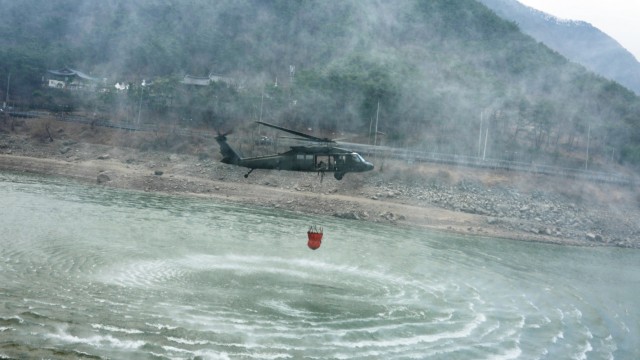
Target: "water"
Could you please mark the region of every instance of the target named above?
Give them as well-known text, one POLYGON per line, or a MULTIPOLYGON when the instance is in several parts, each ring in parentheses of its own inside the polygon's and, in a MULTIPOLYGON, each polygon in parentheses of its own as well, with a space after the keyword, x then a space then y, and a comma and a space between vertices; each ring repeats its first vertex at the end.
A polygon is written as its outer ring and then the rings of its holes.
POLYGON ((229 359, 278 359, 282 358, 337 359, 365 358, 496 359, 634 359, 640 357, 640 316, 636 305, 640 294, 640 251, 611 248, 576 248, 425 232, 326 217, 318 217, 218 203, 211 200, 174 197, 85 186, 46 178, 27 177, 0 173, 0 358, 229 359), (324 225, 325 235, 321 249, 313 252, 306 247, 306 230, 310 224, 324 225))

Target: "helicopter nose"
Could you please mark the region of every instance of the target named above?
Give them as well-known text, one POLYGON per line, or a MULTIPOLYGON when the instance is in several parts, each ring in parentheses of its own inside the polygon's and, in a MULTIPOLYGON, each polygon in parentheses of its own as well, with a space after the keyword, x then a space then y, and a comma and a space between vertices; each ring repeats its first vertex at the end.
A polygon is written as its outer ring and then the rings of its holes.
POLYGON ((372 163, 368 162, 366 162, 365 167, 366 165, 365 171, 370 171, 374 169, 374 165, 372 163))

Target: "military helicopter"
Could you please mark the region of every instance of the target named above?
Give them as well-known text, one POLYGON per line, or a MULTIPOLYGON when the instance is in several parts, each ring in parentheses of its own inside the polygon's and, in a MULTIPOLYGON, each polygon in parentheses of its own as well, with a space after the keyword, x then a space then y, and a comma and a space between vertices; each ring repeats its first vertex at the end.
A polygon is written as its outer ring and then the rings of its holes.
POLYGON ((264 122, 258 121, 257 123, 298 136, 298 140, 311 141, 319 144, 310 146, 291 146, 289 151, 272 155, 242 158, 227 142, 227 133, 219 133, 215 138, 220 147, 223 163, 237 165, 250 169, 243 177, 247 178, 254 169, 270 169, 320 173, 323 177, 325 172, 333 172, 335 179, 341 180, 347 172, 363 172, 373 170, 374 165, 361 157, 358 153, 333 146, 337 142, 327 138, 320 138, 282 127, 264 122))

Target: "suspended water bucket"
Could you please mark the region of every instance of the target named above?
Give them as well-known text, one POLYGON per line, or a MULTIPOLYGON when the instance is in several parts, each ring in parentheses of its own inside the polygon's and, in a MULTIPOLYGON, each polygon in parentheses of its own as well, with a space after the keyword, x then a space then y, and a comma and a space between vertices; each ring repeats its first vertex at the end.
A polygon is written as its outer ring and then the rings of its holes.
POLYGON ((307 233, 308 235, 308 242, 307 244, 310 249, 314 250, 318 249, 321 245, 321 243, 323 235, 323 231, 322 227, 319 228, 314 225, 310 227, 307 233))

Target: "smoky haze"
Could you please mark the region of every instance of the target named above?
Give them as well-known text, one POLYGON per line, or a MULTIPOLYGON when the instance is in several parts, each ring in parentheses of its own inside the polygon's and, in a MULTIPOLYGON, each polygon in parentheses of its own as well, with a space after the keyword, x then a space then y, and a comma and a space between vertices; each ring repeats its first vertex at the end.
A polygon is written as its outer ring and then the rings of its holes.
MULTIPOLYGON (((298 128, 312 128, 329 133, 349 133, 356 141, 369 142, 372 121, 378 118, 381 144, 434 152, 478 156, 482 147, 483 156, 524 162, 539 161, 564 166, 581 167, 587 145, 595 169, 621 164, 633 165, 640 162, 640 100, 624 87, 589 72, 521 33, 516 25, 499 18, 484 6, 472 0, 439 1, 317 1, 295 2, 265 1, 108 1, 92 2, 67 0, 19 2, 2 0, 0 4, 8 20, 2 24, 2 72, 14 76, 13 100, 56 106, 63 103, 100 112, 103 116, 120 121, 182 122, 219 128, 232 128, 259 119, 298 128), (43 73, 68 66, 103 80, 105 91, 99 94, 75 94, 70 98, 38 90, 43 73), (185 75, 206 77, 212 74, 226 78, 206 87, 187 86, 181 83, 185 75), (116 82, 130 84, 128 91, 116 92, 113 87, 116 82)), ((0 76, 0 87, 7 88, 7 76, 0 76)))

